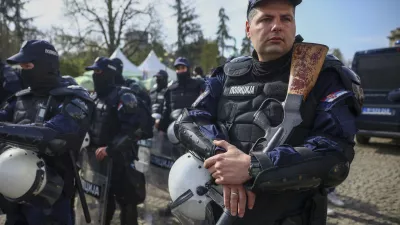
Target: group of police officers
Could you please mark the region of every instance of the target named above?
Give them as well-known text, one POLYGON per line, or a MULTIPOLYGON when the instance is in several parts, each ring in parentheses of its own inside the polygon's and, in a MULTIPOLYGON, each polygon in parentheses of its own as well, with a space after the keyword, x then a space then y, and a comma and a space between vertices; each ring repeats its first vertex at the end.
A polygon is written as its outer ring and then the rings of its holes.
MULTIPOLYGON (((339 185, 347 177, 354 154, 355 117, 359 114, 362 103, 362 93, 358 76, 335 58, 327 55, 315 86, 303 104, 300 112, 303 120, 285 143, 267 152, 253 151, 255 142, 264 135, 266 128, 254 123, 254 115, 259 112, 262 105, 265 118, 264 125, 274 127, 283 122, 284 108, 278 102, 284 102, 287 92, 294 44, 303 42, 302 37, 296 36, 295 9, 302 0, 248 0, 246 31, 255 48, 252 56, 235 58, 215 69, 210 78, 204 79, 202 68, 195 68, 196 78, 191 77, 191 66, 186 58, 178 57, 174 64, 178 79, 169 85, 167 72, 161 69, 155 76, 156 84, 149 94, 135 80, 125 80, 122 75, 123 65, 122 60, 100 57, 85 69, 93 71, 94 93, 90 93, 85 89, 77 85, 73 78, 60 75, 58 53, 50 43, 42 40, 30 40, 24 43, 19 52, 0 64, 2 86, 0 92, 2 107, 0 113, 0 208, 7 216, 6 225, 73 225, 83 215, 73 212, 77 205, 74 200, 77 193, 82 191, 100 200, 94 206, 90 200, 80 199, 89 210, 104 207, 104 213, 91 214, 93 224, 110 224, 116 207, 115 202, 120 206, 120 224, 138 224, 137 205, 145 200, 144 176, 137 171, 133 162, 138 159, 138 140, 153 138, 153 126, 160 132, 166 133, 169 126, 173 123, 172 131, 180 146, 173 149, 176 160, 189 149, 202 159, 215 183, 223 186, 224 206, 234 216, 240 216, 233 224, 317 225, 326 223, 326 189, 339 185), (105 186, 99 181, 101 177, 106 177, 105 186), (8 65, 19 65, 19 72, 8 65), (87 138, 91 140, 87 146, 83 146, 87 138), (266 103, 264 99, 275 99, 266 103)), ((222 210, 215 210, 215 219, 221 215, 222 210)), ((260 144, 262 148, 268 145, 268 141, 260 144)))
POLYGON ((138 140, 152 138, 154 121, 158 129, 165 132, 171 120, 170 114, 177 109, 188 107, 199 96, 202 85, 202 80, 190 78, 190 66, 186 58, 178 58, 175 63, 178 80, 168 87, 168 75, 163 69, 155 75, 157 83, 149 95, 135 80, 125 80, 122 75, 123 65, 121 59, 97 58, 93 64, 85 69, 93 71, 94 94, 77 85, 73 77, 60 75, 58 54, 54 46, 44 40, 30 40, 23 44, 19 53, 7 59, 6 63, 1 63, 1 78, 2 82, 1 95, 2 108, 0 112, 1 126, 1 141, 0 180, 0 208, 7 216, 6 225, 27 224, 31 225, 54 224, 67 225, 74 224, 82 215, 75 215, 74 209, 76 205, 74 200, 78 188, 77 181, 82 182, 84 191, 99 198, 105 198, 106 205, 89 206, 89 210, 103 210, 98 207, 104 207, 105 214, 96 219, 96 213, 90 213, 95 224, 110 224, 116 207, 115 202, 119 204, 121 224, 137 224, 137 205, 145 200, 145 191, 136 190, 144 187, 145 178, 138 175, 133 162, 138 159, 138 140), (88 167, 93 170, 95 180, 108 175, 107 186, 96 185, 92 177, 88 177, 88 167), (82 172, 80 178, 75 177, 73 164, 80 165, 82 172), (101 164, 112 165, 111 174, 101 169, 101 164), (42 161, 44 168, 28 165, 32 161, 38 163, 42 161), (82 145, 88 137, 91 143, 82 150, 82 145), (13 190, 15 186, 26 185, 20 190, 13 190), (29 158, 29 153, 35 154, 35 159, 29 158), (17 168, 19 164, 28 164, 22 168, 17 168), (25 174, 29 169, 34 174, 25 174), (22 179, 30 181, 20 183, 22 179), (107 191, 100 189, 106 187, 107 191), (69 155, 72 151, 73 157, 69 155))

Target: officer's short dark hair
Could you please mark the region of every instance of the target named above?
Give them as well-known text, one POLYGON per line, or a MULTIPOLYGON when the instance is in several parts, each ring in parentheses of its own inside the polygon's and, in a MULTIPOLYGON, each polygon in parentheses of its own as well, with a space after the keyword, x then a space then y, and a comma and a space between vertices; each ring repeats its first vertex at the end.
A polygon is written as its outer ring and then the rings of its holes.
POLYGON ((194 69, 194 71, 195 71, 197 75, 203 76, 204 74, 203 70, 200 66, 196 66, 194 69))

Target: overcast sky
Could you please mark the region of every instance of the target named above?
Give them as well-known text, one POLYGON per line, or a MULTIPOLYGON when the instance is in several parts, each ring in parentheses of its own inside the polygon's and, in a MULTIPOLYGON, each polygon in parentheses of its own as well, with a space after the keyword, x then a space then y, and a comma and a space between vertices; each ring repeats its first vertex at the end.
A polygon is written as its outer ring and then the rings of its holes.
MULTIPOLYGON (((346 59, 351 59, 356 51, 374 48, 387 47, 389 43, 387 37, 393 29, 400 26, 400 0, 303 0, 302 4, 298 6, 296 13, 297 33, 302 35, 307 42, 316 42, 325 44, 332 48, 340 48, 346 59)), ((230 34, 237 39, 237 46, 240 50, 241 41, 245 34, 244 29, 246 16, 247 0, 189 0, 195 4, 196 12, 200 15, 198 21, 202 28, 205 38, 215 38, 215 34, 218 26, 218 12, 221 7, 225 7, 226 12, 230 18, 228 25, 230 30, 230 34)), ((41 29, 48 29, 53 25, 61 25, 67 27, 70 25, 69 20, 64 15, 64 8, 62 0, 33 0, 26 7, 28 16, 37 16, 33 23, 41 29)), ((173 15, 174 11, 168 6, 176 1, 173 0, 157 0, 157 11, 163 22, 163 31, 166 43, 171 44, 175 42, 177 38, 176 19, 173 15)), ((139 0, 146 3, 149 0, 139 0)), ((101 0, 92 0, 101 2, 101 0)))

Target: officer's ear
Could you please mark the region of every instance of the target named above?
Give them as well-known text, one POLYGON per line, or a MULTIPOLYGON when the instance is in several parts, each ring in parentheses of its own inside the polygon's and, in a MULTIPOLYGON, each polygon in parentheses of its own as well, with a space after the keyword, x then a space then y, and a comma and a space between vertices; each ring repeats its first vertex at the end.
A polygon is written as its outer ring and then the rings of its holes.
POLYGON ((251 36, 250 33, 250 23, 247 19, 245 26, 245 31, 248 39, 249 37, 249 40, 251 36))

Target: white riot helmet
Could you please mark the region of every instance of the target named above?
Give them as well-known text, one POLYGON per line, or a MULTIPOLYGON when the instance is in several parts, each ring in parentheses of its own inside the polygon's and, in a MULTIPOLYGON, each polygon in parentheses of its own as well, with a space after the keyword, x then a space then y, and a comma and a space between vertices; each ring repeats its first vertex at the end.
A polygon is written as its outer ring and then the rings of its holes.
POLYGON ((22 203, 27 203, 40 206, 44 208, 50 207, 60 197, 64 184, 63 179, 47 167, 43 159, 40 158, 34 151, 21 149, 22 148, 12 147, 4 151, 0 156, 0 193, 5 197, 11 201, 22 203))
POLYGON ((203 162, 190 153, 186 153, 177 160, 175 162, 170 170, 168 184, 169 192, 172 200, 171 209, 175 216, 181 215, 194 220, 210 220, 209 213, 212 212, 211 206, 209 203, 213 200, 220 206, 223 202, 221 191, 216 186, 212 186, 210 181, 211 179, 210 173, 203 166, 203 162))

